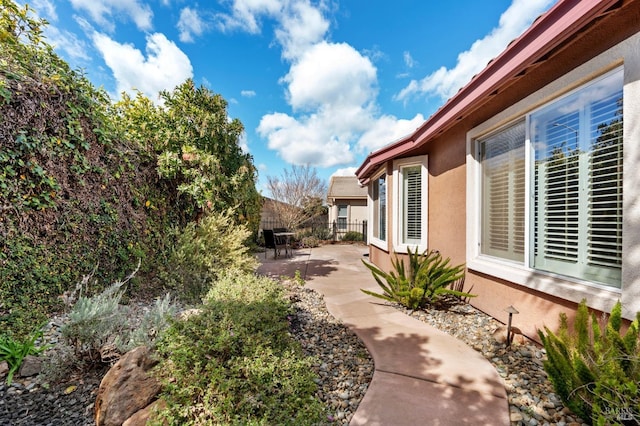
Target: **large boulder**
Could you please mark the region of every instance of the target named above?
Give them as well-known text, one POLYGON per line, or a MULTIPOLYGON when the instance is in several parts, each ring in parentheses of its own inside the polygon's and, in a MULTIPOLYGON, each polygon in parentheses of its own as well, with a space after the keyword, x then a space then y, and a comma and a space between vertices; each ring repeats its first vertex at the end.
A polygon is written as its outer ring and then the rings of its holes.
POLYGON ((102 380, 98 392, 95 405, 95 418, 96 426, 120 426, 133 415, 151 404, 156 398, 161 389, 161 385, 148 371, 157 364, 147 347, 142 346, 132 350, 123 356, 107 373, 102 380))

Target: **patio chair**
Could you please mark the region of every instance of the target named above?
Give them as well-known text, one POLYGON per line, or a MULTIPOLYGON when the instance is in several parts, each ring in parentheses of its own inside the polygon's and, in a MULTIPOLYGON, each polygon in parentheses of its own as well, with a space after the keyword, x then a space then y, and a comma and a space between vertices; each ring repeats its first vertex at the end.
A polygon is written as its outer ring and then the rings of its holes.
MULTIPOLYGON (((284 248, 285 250, 285 257, 288 253, 289 249, 286 238, 277 236, 275 235, 276 231, 275 229, 271 230, 265 229, 263 232, 265 243, 265 249, 274 249, 274 258, 277 258, 281 253, 281 249, 284 248)), ((267 250, 265 250, 265 259, 266 257, 267 250)))

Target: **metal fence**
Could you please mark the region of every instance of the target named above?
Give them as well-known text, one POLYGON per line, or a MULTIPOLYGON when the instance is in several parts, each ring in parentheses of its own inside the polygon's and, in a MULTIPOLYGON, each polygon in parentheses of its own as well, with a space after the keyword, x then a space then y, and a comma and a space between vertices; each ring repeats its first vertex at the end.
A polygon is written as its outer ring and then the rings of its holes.
MULTIPOLYGON (((303 236, 311 235, 315 236, 321 240, 342 241, 360 241, 367 242, 367 220, 350 222, 340 220, 331 222, 324 220, 308 221, 296 228, 289 230, 303 236)), ((282 222, 277 220, 270 220, 266 219, 261 222, 260 229, 266 229, 285 228, 282 222)))

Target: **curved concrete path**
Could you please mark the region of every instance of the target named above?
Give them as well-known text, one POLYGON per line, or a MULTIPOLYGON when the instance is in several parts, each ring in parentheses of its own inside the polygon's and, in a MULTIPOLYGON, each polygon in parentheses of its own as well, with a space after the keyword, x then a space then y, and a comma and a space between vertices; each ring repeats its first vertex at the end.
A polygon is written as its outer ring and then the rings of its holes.
POLYGON ((368 390, 352 419, 350 425, 382 425, 386 426, 421 425, 509 425, 509 410, 504 385, 496 370, 483 356, 462 342, 439 330, 384 304, 382 300, 364 294, 360 289, 380 290, 368 269, 363 265, 368 249, 361 245, 329 245, 318 248, 295 250, 292 257, 273 259, 273 253, 261 254, 259 273, 274 276, 294 276, 296 270, 300 271, 308 286, 323 294, 329 312, 353 330, 365 344, 374 359, 375 371, 368 390))

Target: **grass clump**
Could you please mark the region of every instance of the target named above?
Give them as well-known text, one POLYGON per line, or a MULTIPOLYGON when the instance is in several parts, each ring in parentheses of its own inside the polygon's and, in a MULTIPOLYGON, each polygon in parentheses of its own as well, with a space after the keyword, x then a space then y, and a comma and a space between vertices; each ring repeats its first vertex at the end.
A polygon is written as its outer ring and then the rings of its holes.
POLYGON ((160 414, 161 421, 183 425, 205 424, 280 425, 308 425, 320 423, 325 413, 323 404, 315 398, 316 385, 313 381, 312 360, 304 356, 299 345, 289 334, 287 317, 290 311, 283 289, 276 281, 249 273, 231 271, 224 275, 206 295, 201 313, 173 323, 157 346, 162 360, 157 369, 165 387, 163 397, 168 404, 167 410, 160 414))
POLYGON ((7 385, 11 385, 12 379, 14 375, 20 367, 25 357, 29 355, 37 355, 43 352, 47 348, 36 345, 36 341, 42 336, 42 332, 39 331, 30 335, 29 337, 23 340, 15 340, 14 338, 7 336, 0 336, 0 361, 6 361, 9 367, 9 369, 6 380, 7 385))

